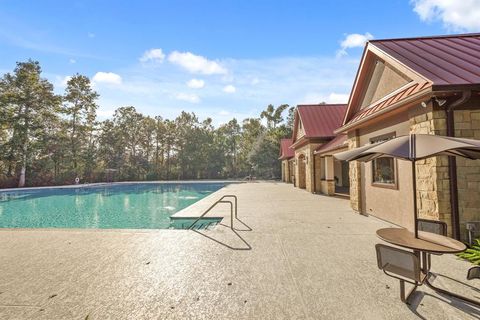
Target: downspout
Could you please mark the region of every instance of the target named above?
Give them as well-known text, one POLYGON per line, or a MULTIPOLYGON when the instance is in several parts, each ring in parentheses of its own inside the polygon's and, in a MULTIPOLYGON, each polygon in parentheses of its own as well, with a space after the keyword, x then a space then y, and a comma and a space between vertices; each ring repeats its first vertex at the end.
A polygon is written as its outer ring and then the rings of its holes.
MULTIPOLYGON (((459 240, 460 238, 460 223, 459 214, 457 174, 456 156, 448 156, 448 169, 450 181, 449 185, 450 197, 451 214, 452 234, 453 238, 459 240)), ((454 109, 464 104, 470 99, 471 95, 471 90, 466 90, 462 92, 461 97, 449 104, 446 104, 444 108, 446 118, 447 136, 451 137, 455 137, 455 126, 454 109)))

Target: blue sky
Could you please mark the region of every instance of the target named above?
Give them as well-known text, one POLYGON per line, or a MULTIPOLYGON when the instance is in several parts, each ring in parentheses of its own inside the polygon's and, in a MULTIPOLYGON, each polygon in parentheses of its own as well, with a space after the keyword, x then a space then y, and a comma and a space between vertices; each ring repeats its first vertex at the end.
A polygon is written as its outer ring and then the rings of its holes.
POLYGON ((40 61, 45 76, 53 82, 58 93, 63 92, 65 79, 76 72, 89 76, 101 96, 99 114, 101 118, 109 117, 115 108, 132 104, 142 113, 173 118, 182 110, 193 111, 202 118, 210 116, 219 124, 233 117, 241 118, 256 116, 269 104, 290 103, 346 102, 366 39, 418 36, 480 31, 480 0, 449 1, 445 0, 389 1, 244 1, 180 1, 20 1, 0 0, 0 71, 4 73, 13 70, 16 62, 30 58, 40 61))

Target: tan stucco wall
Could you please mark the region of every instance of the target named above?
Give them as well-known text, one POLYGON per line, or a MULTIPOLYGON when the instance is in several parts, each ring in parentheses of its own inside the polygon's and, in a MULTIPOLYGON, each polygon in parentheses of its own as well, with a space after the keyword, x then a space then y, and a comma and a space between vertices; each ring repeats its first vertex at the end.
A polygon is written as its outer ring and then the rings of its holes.
POLYGON ((397 71, 389 65, 382 63, 377 63, 372 73, 370 81, 363 100, 361 106, 363 108, 380 99, 399 88, 408 83, 409 81, 406 76, 397 71))
MULTIPOLYGON (((361 189, 360 212, 366 214, 370 214, 391 222, 408 228, 413 230, 413 203, 412 186, 411 163, 397 159, 397 185, 395 189, 372 185, 372 163, 370 162, 360 164, 361 189)), ((405 115, 388 121, 384 121, 377 125, 359 131, 360 146, 370 143, 370 139, 383 135, 393 133, 397 136, 409 134, 410 129, 408 117, 405 115)))

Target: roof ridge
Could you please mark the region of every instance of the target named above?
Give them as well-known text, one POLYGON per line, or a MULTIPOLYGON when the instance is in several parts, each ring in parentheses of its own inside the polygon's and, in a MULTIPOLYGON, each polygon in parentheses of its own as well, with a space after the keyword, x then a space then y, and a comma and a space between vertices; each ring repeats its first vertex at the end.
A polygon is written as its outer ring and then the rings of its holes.
POLYGON ((377 42, 396 41, 414 40, 431 39, 454 38, 477 37, 480 37, 480 33, 465 33, 461 34, 440 35, 413 37, 390 38, 382 39, 376 39, 367 41, 373 43, 377 42))
POLYGON ((298 104, 297 107, 320 106, 347 106, 347 103, 321 103, 317 104, 298 104))

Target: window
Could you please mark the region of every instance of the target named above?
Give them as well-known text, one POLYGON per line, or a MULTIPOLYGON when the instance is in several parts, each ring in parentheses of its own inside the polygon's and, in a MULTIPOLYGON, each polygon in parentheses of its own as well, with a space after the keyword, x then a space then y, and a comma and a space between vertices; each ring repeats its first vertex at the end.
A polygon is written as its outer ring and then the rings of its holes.
POLYGON ((391 157, 384 157, 376 159, 372 161, 373 179, 373 183, 390 184, 395 186, 395 160, 391 157))
MULTIPOLYGON (((393 188, 397 188, 396 173, 396 160, 392 157, 382 157, 376 159, 372 161, 372 185, 383 186, 393 188)), ((395 137, 395 133, 389 133, 391 134, 384 135, 371 139, 371 143, 376 143, 389 140, 395 137)))

